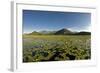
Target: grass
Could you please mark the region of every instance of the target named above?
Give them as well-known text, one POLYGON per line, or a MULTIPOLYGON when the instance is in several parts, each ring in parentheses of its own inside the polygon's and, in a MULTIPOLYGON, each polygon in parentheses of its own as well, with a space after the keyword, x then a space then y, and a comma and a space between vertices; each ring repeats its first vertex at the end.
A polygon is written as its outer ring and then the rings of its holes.
POLYGON ((91 36, 89 35, 23 35, 23 62, 33 62, 48 61, 57 61, 72 60, 86 60, 91 58, 91 45, 90 47, 91 43, 90 44, 91 40, 91 36))

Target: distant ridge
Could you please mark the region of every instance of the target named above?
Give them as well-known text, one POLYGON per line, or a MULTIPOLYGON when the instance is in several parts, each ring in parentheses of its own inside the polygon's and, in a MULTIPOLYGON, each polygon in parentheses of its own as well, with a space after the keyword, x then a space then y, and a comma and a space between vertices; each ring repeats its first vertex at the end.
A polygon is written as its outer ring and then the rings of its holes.
POLYGON ((77 33, 75 34, 77 35, 91 35, 91 33, 89 32, 82 31, 77 33))
POLYGON ((68 29, 64 28, 63 29, 56 31, 46 31, 46 30, 38 32, 36 31, 34 31, 28 34, 32 35, 91 35, 91 32, 82 31, 80 32, 74 32, 68 29))
POLYGON ((69 34, 73 34, 73 32, 67 29, 64 28, 60 30, 55 33, 57 35, 64 35, 69 34))
POLYGON ((36 31, 32 31, 34 32, 28 34, 33 35, 40 35, 42 34, 36 31))

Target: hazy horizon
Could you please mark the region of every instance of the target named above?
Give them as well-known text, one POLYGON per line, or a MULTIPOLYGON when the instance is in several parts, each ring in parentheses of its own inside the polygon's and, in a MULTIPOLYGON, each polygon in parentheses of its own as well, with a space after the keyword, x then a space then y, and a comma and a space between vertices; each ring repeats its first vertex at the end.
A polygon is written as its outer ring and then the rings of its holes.
POLYGON ((72 31, 79 31, 77 32, 84 31, 91 32, 91 13, 87 13, 71 12, 61 12, 49 11, 45 11, 29 10, 23 10, 23 33, 29 33, 35 31, 39 31, 37 32, 42 31, 56 31, 64 28, 68 29, 72 31))
MULTIPOLYGON (((24 34, 32 33, 32 32, 42 32, 42 31, 47 31, 47 32, 58 31, 61 30, 60 28, 59 30, 40 30, 40 31, 36 31, 35 29, 34 31, 30 31, 30 32, 23 32, 24 34)), ((71 29, 68 29, 69 30, 73 32, 91 32, 91 31, 87 31, 87 30, 78 30, 79 31, 71 30, 71 29)), ((62 28, 62 29, 65 29, 65 28, 62 28)), ((66 29, 67 29, 67 28, 66 29)))

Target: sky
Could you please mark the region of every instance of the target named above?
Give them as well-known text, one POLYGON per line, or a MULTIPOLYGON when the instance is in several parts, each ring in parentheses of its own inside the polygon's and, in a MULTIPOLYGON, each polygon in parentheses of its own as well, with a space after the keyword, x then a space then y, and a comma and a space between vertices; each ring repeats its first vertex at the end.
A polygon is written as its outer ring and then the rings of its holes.
POLYGON ((64 28, 74 31, 89 31, 90 33, 91 29, 90 31, 91 23, 91 13, 87 13, 73 12, 64 12, 48 11, 44 11, 28 10, 23 10, 23 29, 24 33, 29 33, 35 31, 46 31, 44 30, 49 31, 56 31, 64 28))

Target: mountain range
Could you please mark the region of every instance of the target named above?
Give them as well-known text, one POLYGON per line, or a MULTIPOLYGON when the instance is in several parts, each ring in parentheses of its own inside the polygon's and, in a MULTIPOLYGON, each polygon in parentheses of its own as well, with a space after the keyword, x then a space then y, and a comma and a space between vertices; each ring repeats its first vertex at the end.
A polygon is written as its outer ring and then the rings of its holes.
POLYGON ((47 30, 43 31, 39 31, 41 32, 34 31, 31 33, 28 34, 32 35, 90 35, 92 33, 90 32, 83 31, 79 32, 74 32, 68 29, 64 28, 63 29, 56 31, 45 31, 47 30))

